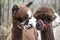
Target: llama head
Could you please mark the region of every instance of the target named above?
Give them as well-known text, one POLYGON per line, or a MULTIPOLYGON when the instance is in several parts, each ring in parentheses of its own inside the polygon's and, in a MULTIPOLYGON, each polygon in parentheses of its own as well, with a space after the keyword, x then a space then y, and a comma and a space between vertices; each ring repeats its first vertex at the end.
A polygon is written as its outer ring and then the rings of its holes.
POLYGON ((44 5, 42 6, 37 8, 37 9, 34 14, 34 16, 37 20, 36 27, 39 31, 39 29, 43 30, 44 28, 48 28, 45 26, 49 25, 47 26, 51 25, 55 15, 54 14, 54 9, 48 5, 44 5))
MULTIPOLYGON (((31 5, 31 2, 26 5, 19 5, 21 6, 14 5, 12 9, 12 13, 13 23, 16 23, 14 24, 19 25, 23 24, 23 26, 28 24, 29 19, 32 17, 32 12, 29 8, 29 5, 31 5)), ((25 27, 20 27, 23 28, 25 27)))

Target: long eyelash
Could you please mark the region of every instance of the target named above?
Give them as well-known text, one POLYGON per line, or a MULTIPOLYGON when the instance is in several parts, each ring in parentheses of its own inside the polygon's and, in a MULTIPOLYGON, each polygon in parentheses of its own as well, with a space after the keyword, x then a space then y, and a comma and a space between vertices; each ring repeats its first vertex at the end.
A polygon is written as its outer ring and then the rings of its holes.
POLYGON ((16 19, 20 22, 22 22, 24 21, 20 18, 16 19))
POLYGON ((52 20, 49 18, 48 17, 45 21, 47 22, 45 23, 50 23, 52 20))

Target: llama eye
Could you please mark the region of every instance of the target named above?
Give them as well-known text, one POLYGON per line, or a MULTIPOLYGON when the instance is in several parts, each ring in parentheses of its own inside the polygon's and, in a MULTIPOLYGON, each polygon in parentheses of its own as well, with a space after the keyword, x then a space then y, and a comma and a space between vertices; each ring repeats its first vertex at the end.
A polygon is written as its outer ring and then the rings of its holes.
POLYGON ((16 19, 20 22, 22 22, 24 21, 20 18, 16 19))
POLYGON ((49 17, 47 20, 46 18, 46 23, 50 23, 51 21, 51 19, 49 17))

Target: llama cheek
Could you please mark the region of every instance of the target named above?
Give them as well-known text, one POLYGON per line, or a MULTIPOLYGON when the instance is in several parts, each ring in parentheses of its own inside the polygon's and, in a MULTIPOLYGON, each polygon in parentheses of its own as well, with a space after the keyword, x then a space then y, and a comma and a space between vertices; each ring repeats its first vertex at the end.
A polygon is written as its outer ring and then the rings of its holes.
POLYGON ((33 17, 32 16, 32 11, 30 10, 27 11, 28 17, 29 18, 33 17))
POLYGON ((33 25, 36 29, 36 22, 34 22, 33 25))
POLYGON ((32 18, 30 19, 28 24, 32 24, 33 27, 36 27, 36 20, 32 15, 32 18))

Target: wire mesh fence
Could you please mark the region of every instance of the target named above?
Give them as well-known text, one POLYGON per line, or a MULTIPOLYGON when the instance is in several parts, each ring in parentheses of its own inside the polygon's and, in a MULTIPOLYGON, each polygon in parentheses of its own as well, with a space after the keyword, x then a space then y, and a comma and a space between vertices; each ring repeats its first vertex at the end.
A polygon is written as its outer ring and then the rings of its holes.
POLYGON ((59 16, 60 14, 60 0, 0 0, 0 40, 5 40, 6 38, 6 37, 10 31, 12 24, 12 11, 11 13, 12 6, 16 4, 17 5, 25 4, 31 1, 33 1, 33 3, 31 7, 32 11, 34 11, 35 10, 37 6, 41 6, 43 4, 50 4, 55 8, 55 12, 58 12, 59 16))

